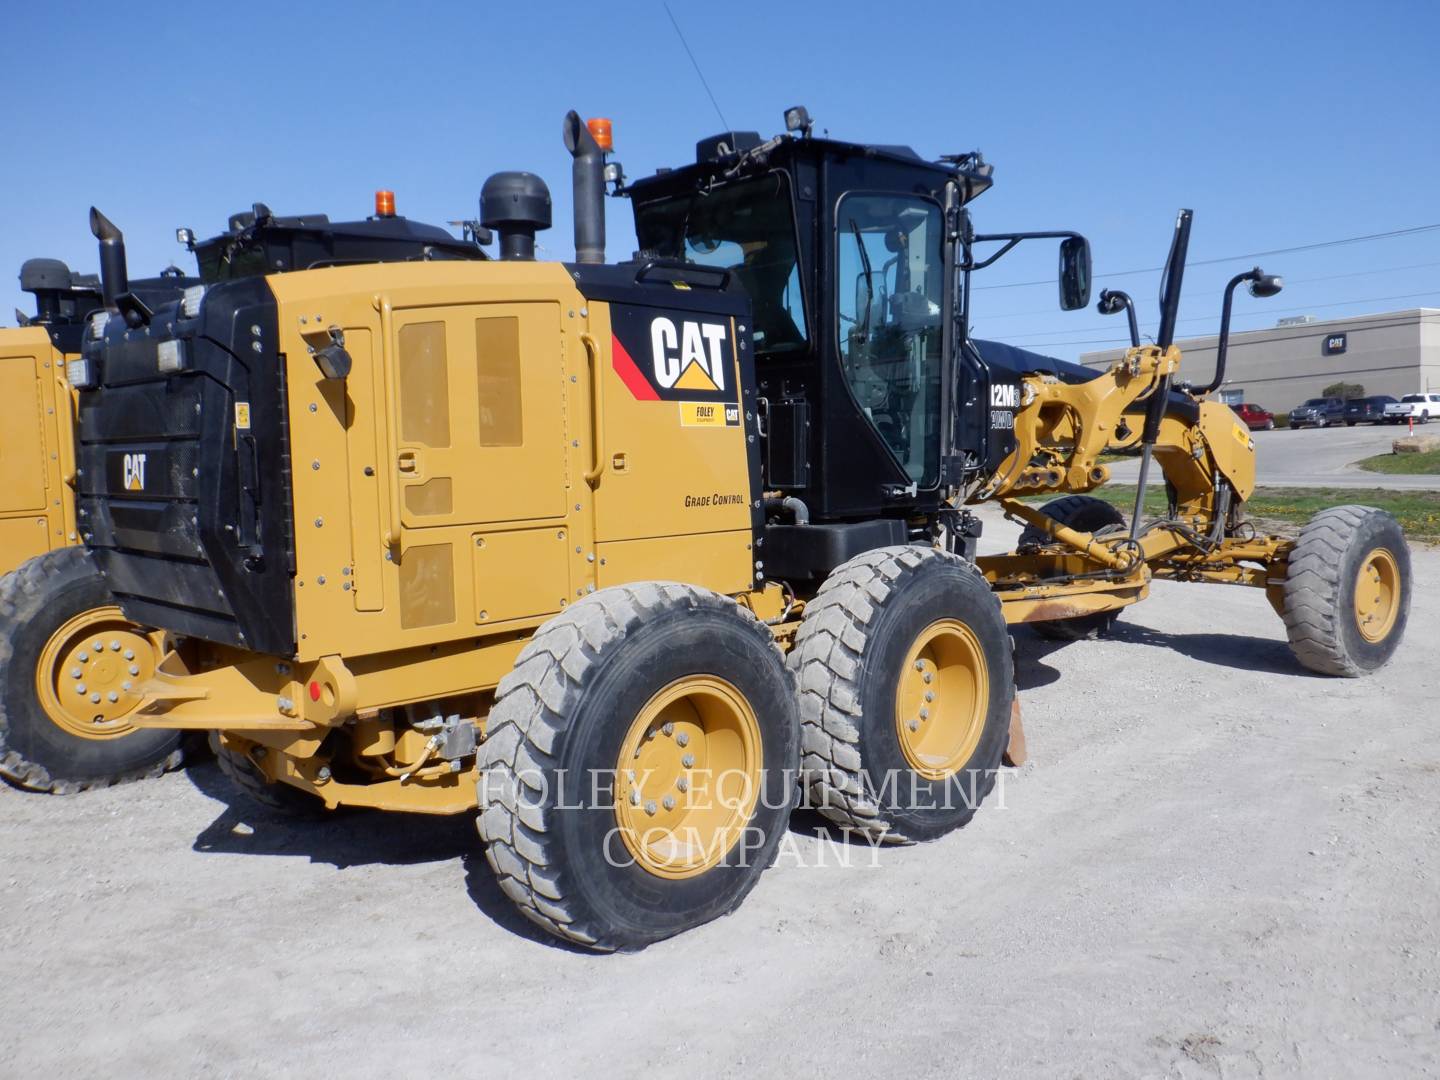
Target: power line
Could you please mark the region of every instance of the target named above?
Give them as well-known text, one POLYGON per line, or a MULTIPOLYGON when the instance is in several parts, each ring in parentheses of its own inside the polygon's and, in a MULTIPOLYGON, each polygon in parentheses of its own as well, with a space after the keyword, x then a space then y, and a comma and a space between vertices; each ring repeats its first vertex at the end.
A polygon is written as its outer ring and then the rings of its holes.
MULTIPOLYGON (((1371 276, 1440 266, 1440 261, 1383 268, 1310 278, 1293 279, 1285 276, 1284 283, 1287 291, 1297 285, 1371 276)), ((1054 314, 1056 309, 1052 306, 1044 309, 1035 309, 1028 311, 996 314, 984 313, 979 316, 986 320, 993 320, 1013 318, 1024 318, 1054 314)))
MULTIPOLYGON (((1233 319, 1269 318, 1275 315, 1356 304, 1378 302, 1415 297, 1440 295, 1440 290, 1432 290, 1424 292, 1385 297, 1351 300, 1322 304, 1310 304, 1284 308, 1267 308, 1233 314, 1233 319)), ((1097 332, 1110 329, 1109 325, 1102 324, 1063 330, 1052 330, 1006 335, 1006 340, 1051 336, 1058 334, 1097 332)), ((1214 315, 1186 317, 1176 321, 1181 323, 1218 322, 1214 315)))
MULTIPOLYGON (((1245 317, 1269 316, 1287 311, 1305 311, 1368 303, 1375 303, 1432 296, 1440 296, 1440 291, 1431 290, 1427 292, 1351 300, 1327 304, 1318 304, 1288 309, 1272 309, 1262 312, 1246 313, 1245 317)), ((1089 344, 1101 344, 1130 343, 1127 336, 1098 339, 1045 341, 1032 343, 1033 348, 1089 344)), ((1303 327, 1302 323, 1299 327, 1286 327, 1280 329, 1298 329, 1303 327)), ((1032 335, 1010 335, 1010 337, 1023 337, 1032 335)), ((1187 319, 1186 322, 1201 321, 1194 319, 1187 319)), ((1207 318, 1202 321, 1211 321, 1207 318)))
MULTIPOLYGON (((1254 252, 1204 260, 1187 260, 1187 268, 1269 257, 1275 255, 1290 254, 1440 230, 1440 223, 1436 223, 1291 247, 1254 252)), ((1041 280, 993 285, 972 286, 972 291, 1004 289, 1054 284, 1053 277, 1041 280)), ((1153 267, 1094 275, 1098 279, 1163 272, 1164 267, 1153 267)))

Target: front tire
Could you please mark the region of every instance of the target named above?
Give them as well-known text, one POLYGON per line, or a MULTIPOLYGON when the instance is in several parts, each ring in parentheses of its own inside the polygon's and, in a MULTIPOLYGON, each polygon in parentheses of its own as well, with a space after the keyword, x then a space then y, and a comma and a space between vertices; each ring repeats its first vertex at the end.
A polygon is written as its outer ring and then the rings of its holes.
POLYGON ((1283 591, 1283 615, 1292 651, 1305 667, 1323 674, 1355 678, 1378 669, 1391 659, 1403 635, 1408 616, 1411 590, 1409 549, 1400 526, 1390 514, 1372 507, 1349 505, 1322 510, 1305 525, 1290 555, 1283 591))
MULTIPOLYGON (((1112 504, 1094 496, 1074 495, 1052 500, 1042 507, 1041 511, 1059 524, 1083 532, 1100 534, 1125 529, 1126 521, 1122 512, 1112 504)), ((1071 641, 1097 638, 1108 633, 1121 614, 1118 609, 1085 615, 1074 618, 1028 623, 1042 636, 1052 640, 1071 641)), ((1051 541, 1047 533, 1028 525, 1022 532, 1019 543, 1023 546, 1029 544, 1041 545, 1051 541)))
POLYGON ((97 569, 80 547, 67 547, 36 557, 0 580, 0 776, 25 789, 55 793, 70 793, 156 776, 182 763, 181 732, 137 729, 130 719, 140 700, 137 688, 151 676, 161 656, 156 637, 124 620, 97 569))
POLYGON ((1014 689, 1012 643, 998 601, 976 568, 957 557, 927 547, 886 547, 857 556, 834 570, 805 610, 788 662, 801 686, 802 775, 812 805, 830 820, 879 841, 898 844, 935 838, 967 823, 992 787, 1007 743, 1014 689))
POLYGON ((656 581, 598 591, 545 624, 520 654, 515 669, 501 681, 479 756, 479 831, 501 888, 535 924, 568 941, 603 951, 640 948, 730 912, 738 906, 773 859, 794 804, 799 732, 795 691, 772 634, 749 611, 728 598, 698 587, 656 581))
POLYGON ((1263 430, 1269 431, 1274 430, 1276 426, 1273 418, 1266 420, 1263 426, 1263 430))

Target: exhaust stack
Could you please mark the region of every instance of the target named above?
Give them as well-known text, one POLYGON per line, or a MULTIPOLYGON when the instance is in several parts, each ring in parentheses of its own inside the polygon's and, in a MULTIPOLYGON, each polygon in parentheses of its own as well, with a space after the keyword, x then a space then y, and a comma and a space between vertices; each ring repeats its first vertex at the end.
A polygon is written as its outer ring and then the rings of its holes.
POLYGON ((128 274, 123 233, 93 205, 90 210, 90 226, 92 233, 99 242, 99 258, 103 298, 107 307, 116 309, 118 298, 128 292, 128 274))
POLYGON ((576 261, 582 264, 602 264, 605 258, 604 175, 604 152, 591 131, 575 111, 571 110, 565 117, 563 128, 564 144, 573 157, 573 190, 576 261))

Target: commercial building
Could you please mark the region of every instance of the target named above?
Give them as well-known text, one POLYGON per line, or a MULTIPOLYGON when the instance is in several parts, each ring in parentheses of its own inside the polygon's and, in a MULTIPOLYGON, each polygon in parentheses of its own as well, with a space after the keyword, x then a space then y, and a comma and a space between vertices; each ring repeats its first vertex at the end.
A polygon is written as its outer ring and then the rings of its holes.
MULTIPOLYGON (((1440 392, 1440 308, 1422 308, 1322 321, 1285 320, 1283 325, 1231 334, 1226 379, 1216 396, 1230 403, 1253 402, 1276 412, 1285 411, 1338 382, 1363 385, 1366 395, 1440 392)), ((1216 335, 1177 341, 1183 352, 1182 378, 1193 383, 1206 383, 1215 371, 1216 335)), ((1124 354, 1121 349, 1083 354, 1079 360, 1084 366, 1104 368, 1124 354)))

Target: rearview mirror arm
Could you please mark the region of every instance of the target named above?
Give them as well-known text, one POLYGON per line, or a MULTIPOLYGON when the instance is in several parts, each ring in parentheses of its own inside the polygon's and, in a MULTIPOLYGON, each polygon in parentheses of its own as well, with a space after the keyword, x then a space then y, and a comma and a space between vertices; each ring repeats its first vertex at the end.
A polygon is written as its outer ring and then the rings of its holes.
POLYGON ((970 243, 966 245, 966 261, 959 268, 968 272, 983 269, 991 265, 1023 241, 1039 239, 1084 239, 1082 235, 1072 231, 1048 231, 995 234, 977 234, 970 238, 970 243), (1004 242, 1000 249, 979 262, 973 262, 969 253, 970 244, 985 242, 1004 242))

